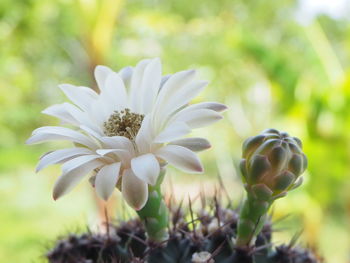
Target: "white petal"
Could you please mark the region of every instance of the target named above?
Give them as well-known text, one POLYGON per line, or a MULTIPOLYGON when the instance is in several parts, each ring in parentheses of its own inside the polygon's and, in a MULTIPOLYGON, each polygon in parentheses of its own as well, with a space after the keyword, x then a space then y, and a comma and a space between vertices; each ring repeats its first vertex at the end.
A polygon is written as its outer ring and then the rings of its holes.
POLYGON ((58 86, 70 100, 76 105, 80 108, 85 111, 89 111, 91 107, 91 104, 98 99, 98 94, 91 89, 86 87, 76 86, 75 86, 68 84, 62 84, 58 86))
POLYGON ((155 185, 160 171, 160 167, 159 163, 156 158, 153 154, 146 154, 137 157, 131 160, 131 166, 132 170, 137 177, 145 182, 146 182, 151 185, 155 185))
POLYGON ((99 133, 103 132, 102 131, 99 126, 95 122, 91 120, 90 116, 85 112, 84 112, 74 105, 73 105, 69 103, 63 103, 61 104, 57 104, 49 107, 43 111, 42 112, 42 113, 59 118, 60 119, 64 122, 70 124, 74 125, 78 127, 82 124, 99 133))
POLYGON ((148 187, 147 183, 141 180, 136 176, 134 174, 131 169, 126 169, 122 177, 122 192, 123 196, 128 204, 133 208, 136 210, 139 210, 143 208, 146 203, 148 199, 148 187))
MULTIPOLYGON (((66 162, 62 165, 62 172, 63 174, 68 173, 84 165, 85 164, 100 158, 102 157, 98 155, 82 155, 84 156, 80 156, 66 162)), ((100 162, 101 162, 101 160, 97 160, 100 162)))
POLYGON ((121 78, 117 73, 114 72, 109 74, 106 80, 105 84, 105 88, 106 89, 101 92, 101 96, 103 97, 104 101, 110 108, 111 113, 116 110, 120 111, 126 108, 127 108, 127 95, 123 80, 121 78))
POLYGON ((172 118, 171 122, 174 121, 181 121, 186 123, 191 129, 198 128, 205 126, 207 126, 222 119, 223 117, 218 113, 212 110, 203 109, 199 109, 197 110, 181 112, 179 112, 172 118))
POLYGON ((32 136, 25 143, 30 144, 39 143, 51 140, 67 140, 85 145, 86 146, 93 149, 97 148, 99 146, 92 139, 88 137, 83 134, 68 128, 56 126, 46 126, 37 129, 33 131, 32 136))
POLYGON ((113 72, 110 68, 105 66, 99 65, 95 67, 95 69, 94 73, 96 81, 101 92, 105 87, 105 82, 108 75, 113 72))
POLYGON ((127 152, 127 151, 119 149, 100 149, 96 150, 96 153, 102 156, 104 156, 110 153, 117 152, 127 152))
POLYGON ((170 78, 171 74, 166 75, 162 76, 160 88, 161 89, 168 80, 170 78))
POLYGON ((57 180, 54 187, 53 192, 53 196, 54 200, 56 200, 60 197, 72 190, 84 177, 86 174, 95 169, 103 165, 104 164, 100 161, 95 159, 80 166, 74 169, 67 173, 63 173, 57 180))
POLYGON ((150 63, 149 62, 145 69, 142 80, 141 95, 143 99, 142 100, 142 113, 145 114, 149 113, 152 109, 153 106, 155 102, 156 97, 160 87, 162 74, 161 63, 159 58, 155 58, 157 59, 152 59, 150 63))
POLYGON ((167 105, 168 101, 179 89, 187 84, 193 79, 195 75, 195 71, 193 70, 186 70, 188 71, 184 71, 178 72, 170 76, 168 80, 167 80, 157 96, 156 105, 155 107, 157 111, 167 105))
POLYGON ((115 136, 109 137, 105 136, 100 139, 101 140, 103 144, 103 148, 110 149, 122 149, 127 151, 131 153, 132 154, 134 154, 134 147, 132 143, 127 137, 121 136, 115 136))
POLYGON ((99 196, 103 199, 107 201, 113 192, 118 181, 120 168, 121 164, 119 163, 112 163, 114 164, 106 165, 100 169, 96 176, 95 185, 96 191, 99 196))
POLYGON ((103 132, 99 130, 96 131, 96 130, 91 129, 91 128, 84 125, 80 125, 79 128, 84 131, 91 136, 95 137, 95 138, 99 139, 103 136, 104 136, 103 132))
POLYGON ((140 95, 140 91, 143 77, 144 71, 147 65, 150 61, 149 59, 145 59, 145 60, 140 61, 136 66, 133 72, 131 80, 130 89, 130 105, 132 112, 137 113, 141 113, 141 102, 143 98, 140 95))
POLYGON ((42 113, 58 118, 64 122, 70 124, 75 125, 79 125, 79 122, 73 115, 70 111, 75 108, 75 109, 78 113, 83 114, 82 113, 78 108, 71 104, 67 103, 62 103, 64 104, 56 104, 49 107, 42 111, 42 113))
POLYGON ((205 109, 212 110, 218 112, 222 112, 226 110, 227 110, 227 106, 223 104, 215 102, 203 102, 201 103, 193 104, 185 108, 186 111, 191 111, 197 109, 205 109))
POLYGON ((135 140, 138 150, 140 154, 146 153, 150 151, 151 144, 153 139, 153 132, 152 125, 150 117, 150 115, 146 115, 144 118, 135 140))
POLYGON ((163 105, 163 107, 158 109, 162 114, 161 120, 165 120, 168 116, 183 106, 187 104, 202 91, 207 84, 207 82, 201 81, 195 81, 197 82, 192 82, 188 84, 181 89, 177 92, 170 98, 169 99, 166 105, 163 105))
POLYGON ((130 88, 131 80, 133 72, 133 68, 130 66, 126 67, 125 67, 121 69, 118 73, 122 79, 127 90, 128 89, 130 88))
POLYGON ((192 151, 196 152, 205 150, 210 148, 211 146, 208 140, 207 140, 203 138, 186 138, 182 139, 170 142, 169 145, 176 145, 184 147, 192 151))
POLYGON ((40 160, 37 166, 36 171, 38 172, 48 166, 48 165, 60 163, 70 159, 74 157, 83 155, 92 154, 92 151, 86 148, 78 147, 74 147, 76 148, 70 148, 58 150, 49 153, 44 155, 40 160))
POLYGON ((187 124, 183 122, 174 121, 167 126, 154 140, 155 143, 163 143, 171 141, 182 137, 191 132, 191 130, 187 124))
POLYGON ((187 148, 175 145, 167 145, 158 150, 156 153, 157 156, 163 159, 172 165, 183 171, 191 173, 199 173, 203 172, 203 168, 201 163, 197 155, 187 148))
POLYGON ((98 100, 91 105, 90 113, 89 114, 94 121, 95 125, 101 127, 103 127, 103 123, 107 120, 113 112, 114 110, 109 103, 107 103, 102 95, 100 95, 98 100))
POLYGON ((117 157, 118 161, 120 161, 125 164, 129 164, 132 157, 132 156, 129 151, 118 149, 100 149, 96 151, 96 153, 102 156, 104 156, 108 154, 112 153, 117 157))

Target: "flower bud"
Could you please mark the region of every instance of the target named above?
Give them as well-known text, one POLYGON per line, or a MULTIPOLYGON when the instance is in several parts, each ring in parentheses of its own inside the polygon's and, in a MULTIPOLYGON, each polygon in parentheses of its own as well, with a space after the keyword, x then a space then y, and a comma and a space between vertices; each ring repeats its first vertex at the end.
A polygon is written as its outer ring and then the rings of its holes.
POLYGON ((279 196, 284 193, 299 186, 302 181, 300 177, 307 167, 307 159, 305 155, 302 151, 302 143, 298 138, 289 136, 289 134, 284 132, 280 132, 274 129, 269 129, 256 136, 251 137, 246 140, 243 145, 243 158, 240 163, 240 167, 243 177, 248 189, 255 195, 259 195, 275 197, 279 196))

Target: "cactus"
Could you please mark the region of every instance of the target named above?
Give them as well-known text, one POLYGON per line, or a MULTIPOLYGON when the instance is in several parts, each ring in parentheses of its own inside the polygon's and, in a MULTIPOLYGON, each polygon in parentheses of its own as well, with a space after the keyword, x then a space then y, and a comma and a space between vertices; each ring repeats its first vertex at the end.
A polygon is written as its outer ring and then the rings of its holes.
MULTIPOLYGON (((273 230, 273 224, 268 216, 267 212, 274 200, 283 196, 301 184, 301 174, 306 169, 307 163, 300 140, 285 133, 271 129, 265 131, 260 135, 247 139, 243 146, 243 158, 240 165, 247 193, 247 197, 240 211, 233 209, 230 200, 223 201, 220 194, 209 200, 203 193, 202 206, 195 214, 190 201, 188 212, 180 205, 175 205, 172 198, 169 207, 169 213, 160 213, 165 205, 160 193, 161 175, 158 184, 149 189, 151 203, 147 203, 143 209, 138 211, 139 219, 127 221, 116 226, 111 226, 114 231, 110 231, 106 234, 99 234, 87 233, 79 235, 70 235, 57 243, 46 256, 50 263, 69 263, 82 262, 111 263, 281 263, 316 263, 321 261, 311 252, 295 246, 295 238, 287 245, 275 246, 271 241, 273 230), (160 236, 159 240, 147 238, 150 233, 155 237, 160 236), (189 222, 184 220, 190 218, 189 222), (228 202, 228 206, 223 205, 228 202)), ((227 192, 221 183, 222 190, 217 193, 227 192)))
POLYGON ((313 253, 294 246, 294 244, 275 247, 271 242, 273 231, 273 226, 269 218, 265 223, 262 230, 258 235, 255 241, 255 246, 243 249, 235 246, 234 242, 237 237, 238 211, 230 208, 224 208, 221 201, 216 201, 209 206, 203 207, 196 213, 188 211, 194 219, 186 222, 186 212, 178 206, 171 210, 168 229, 169 237, 166 243, 158 244, 147 240, 144 226, 140 220, 131 220, 112 227, 114 231, 110 231, 110 235, 87 233, 76 235, 72 234, 57 243, 53 249, 47 253, 46 257, 50 263, 75 263, 79 262, 114 263, 220 263, 313 263, 319 262, 313 253))

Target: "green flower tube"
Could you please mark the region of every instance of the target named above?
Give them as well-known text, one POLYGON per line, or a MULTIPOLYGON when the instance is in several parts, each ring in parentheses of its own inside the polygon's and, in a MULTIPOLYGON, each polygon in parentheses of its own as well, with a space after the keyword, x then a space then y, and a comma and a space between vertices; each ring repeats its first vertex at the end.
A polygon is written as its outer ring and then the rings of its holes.
POLYGON ((148 236, 148 240, 152 242, 162 242, 168 240, 168 233, 167 229, 168 223, 168 209, 164 201, 161 191, 161 184, 165 175, 166 171, 163 167, 160 173, 156 186, 149 186, 149 196, 147 201, 145 205, 141 210, 136 211, 144 225, 148 236))

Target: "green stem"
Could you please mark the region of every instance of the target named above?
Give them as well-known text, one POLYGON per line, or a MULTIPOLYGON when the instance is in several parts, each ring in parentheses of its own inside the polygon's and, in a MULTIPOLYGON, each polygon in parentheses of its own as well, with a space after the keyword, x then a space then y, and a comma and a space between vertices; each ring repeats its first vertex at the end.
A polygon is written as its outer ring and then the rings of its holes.
POLYGON ((165 173, 165 169, 162 169, 157 182, 156 186, 149 186, 149 195, 148 200, 145 206, 141 210, 137 211, 138 214, 145 227, 148 236, 148 240, 156 242, 162 242, 168 240, 168 233, 167 229, 168 225, 168 209, 165 204, 161 191, 161 184, 163 180, 165 173))
POLYGON ((252 245, 254 243, 257 236, 261 231, 263 227, 267 217, 267 213, 273 201, 263 201, 258 199, 248 192, 248 197, 244 202, 240 212, 240 216, 239 218, 236 245, 239 247, 252 245))

